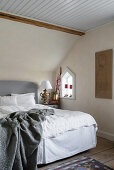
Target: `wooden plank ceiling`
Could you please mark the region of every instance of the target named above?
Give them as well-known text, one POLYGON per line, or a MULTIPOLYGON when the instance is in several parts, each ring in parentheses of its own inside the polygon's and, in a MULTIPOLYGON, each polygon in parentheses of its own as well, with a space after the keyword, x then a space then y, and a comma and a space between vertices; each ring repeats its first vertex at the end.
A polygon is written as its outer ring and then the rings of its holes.
POLYGON ((0 0, 0 11, 19 16, 36 20, 54 25, 61 27, 67 28, 73 30, 78 30, 82 32, 85 32, 98 26, 114 21, 114 0, 0 0))

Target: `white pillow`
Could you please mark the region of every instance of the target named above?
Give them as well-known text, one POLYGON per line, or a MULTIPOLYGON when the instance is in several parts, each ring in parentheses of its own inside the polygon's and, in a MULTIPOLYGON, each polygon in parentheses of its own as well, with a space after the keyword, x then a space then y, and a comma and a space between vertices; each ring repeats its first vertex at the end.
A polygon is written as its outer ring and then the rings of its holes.
POLYGON ((0 95, 0 106, 13 106, 17 105, 17 103, 16 96, 5 96, 1 97, 0 95))
POLYGON ((34 106, 35 104, 35 98, 34 100, 35 94, 33 93, 28 93, 26 94, 11 94, 11 95, 16 97, 17 101, 17 105, 22 106, 34 106))
POLYGON ((35 98, 35 93, 28 93, 16 94, 12 93, 11 96, 15 96, 22 95, 33 95, 35 98))

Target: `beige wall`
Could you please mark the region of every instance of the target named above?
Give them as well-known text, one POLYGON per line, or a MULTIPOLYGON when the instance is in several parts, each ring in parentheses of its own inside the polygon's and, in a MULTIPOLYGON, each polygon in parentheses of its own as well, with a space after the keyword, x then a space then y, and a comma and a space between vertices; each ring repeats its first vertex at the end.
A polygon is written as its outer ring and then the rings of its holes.
POLYGON ((67 54, 78 37, 73 35, 61 32, 38 27, 31 25, 4 19, 0 19, 0 80, 25 80, 37 82, 39 85, 42 80, 50 80, 50 81, 54 88, 55 78, 55 77, 54 73, 55 69, 60 62, 66 55, 67 54))
MULTIPOLYGON (((89 31, 85 36, 78 39, 74 47, 69 54, 61 64, 63 72, 67 66, 76 74, 76 100, 61 99, 61 102, 62 108, 66 109, 75 110, 80 110, 92 114, 95 118, 98 124, 100 132, 104 133, 105 136, 111 134, 114 140, 114 96, 113 94, 113 99, 101 99, 95 98, 95 52, 108 49, 113 49, 114 52, 114 21, 113 23, 105 25, 96 29, 96 30, 89 31)), ((114 78, 113 80, 113 92, 114 90, 114 78)), ((113 65, 114 67, 114 62, 113 65)))

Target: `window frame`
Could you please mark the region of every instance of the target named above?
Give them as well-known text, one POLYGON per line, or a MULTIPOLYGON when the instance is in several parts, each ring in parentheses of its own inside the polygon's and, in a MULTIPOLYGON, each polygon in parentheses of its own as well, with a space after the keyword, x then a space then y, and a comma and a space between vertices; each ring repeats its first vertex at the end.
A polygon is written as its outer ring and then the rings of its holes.
POLYGON ((74 73, 68 68, 66 68, 66 69, 61 75, 61 83, 60 94, 60 98, 64 99, 75 100, 76 98, 76 77, 74 73), (63 86, 62 82, 63 84, 62 80, 65 75, 67 72, 71 75, 73 80, 72 83, 72 97, 63 97, 62 94, 62 84, 63 86))

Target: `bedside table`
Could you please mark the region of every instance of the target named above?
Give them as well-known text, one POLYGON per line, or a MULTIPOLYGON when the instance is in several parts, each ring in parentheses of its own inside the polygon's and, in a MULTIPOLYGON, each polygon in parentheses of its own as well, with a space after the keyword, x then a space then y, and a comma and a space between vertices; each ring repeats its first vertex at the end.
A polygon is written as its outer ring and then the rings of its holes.
POLYGON ((54 108, 59 109, 59 105, 57 104, 48 104, 47 106, 54 108))

